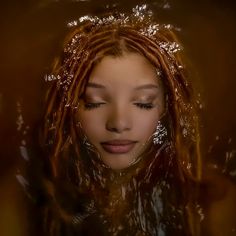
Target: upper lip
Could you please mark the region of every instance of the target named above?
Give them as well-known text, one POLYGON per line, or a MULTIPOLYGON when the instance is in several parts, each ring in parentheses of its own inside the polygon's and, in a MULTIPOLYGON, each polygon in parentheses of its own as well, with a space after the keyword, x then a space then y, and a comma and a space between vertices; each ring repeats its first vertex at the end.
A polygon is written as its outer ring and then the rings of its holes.
POLYGON ((116 146, 121 145, 128 145, 134 143, 138 142, 137 141, 127 140, 109 140, 111 141, 106 141, 101 143, 103 146, 103 144, 108 145, 118 145, 116 146))

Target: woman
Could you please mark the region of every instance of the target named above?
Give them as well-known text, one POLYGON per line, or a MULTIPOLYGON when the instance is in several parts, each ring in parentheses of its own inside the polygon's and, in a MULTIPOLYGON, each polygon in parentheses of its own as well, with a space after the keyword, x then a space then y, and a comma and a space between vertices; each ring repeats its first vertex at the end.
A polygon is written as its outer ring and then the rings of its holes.
POLYGON ((42 206, 44 235, 199 235, 199 221, 197 199, 198 195, 198 183, 201 177, 201 171, 197 119, 192 91, 187 81, 185 68, 180 57, 181 48, 170 25, 160 25, 153 22, 150 14, 144 14, 145 6, 136 8, 130 16, 117 13, 103 17, 83 17, 77 22, 70 23, 73 27, 64 44, 62 55, 56 59, 52 72, 48 79, 54 80, 47 94, 46 110, 40 140, 49 166, 44 184, 47 193, 46 204, 42 206))

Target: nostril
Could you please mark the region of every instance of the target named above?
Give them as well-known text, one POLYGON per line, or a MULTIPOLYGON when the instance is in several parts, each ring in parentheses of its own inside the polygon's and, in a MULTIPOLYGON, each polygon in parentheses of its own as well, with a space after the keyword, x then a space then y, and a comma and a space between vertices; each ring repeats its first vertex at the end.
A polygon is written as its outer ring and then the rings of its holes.
POLYGON ((121 128, 110 126, 111 125, 107 125, 106 129, 109 131, 113 132, 120 133, 122 132, 122 128, 120 127, 121 128))
POLYGON ((109 131, 115 132, 119 133, 119 130, 115 128, 108 128, 109 131))
POLYGON ((111 132, 121 133, 121 132, 125 131, 130 130, 131 127, 130 126, 128 122, 107 122, 106 127, 107 130, 111 132))

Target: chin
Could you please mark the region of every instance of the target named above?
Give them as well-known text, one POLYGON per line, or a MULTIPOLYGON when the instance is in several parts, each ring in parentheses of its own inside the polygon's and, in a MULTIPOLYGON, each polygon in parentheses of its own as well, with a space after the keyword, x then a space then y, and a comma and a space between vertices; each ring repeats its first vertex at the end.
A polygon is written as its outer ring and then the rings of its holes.
POLYGON ((113 170, 118 170, 116 171, 122 170, 129 167, 132 163, 132 161, 127 163, 123 163, 116 161, 118 162, 110 161, 105 160, 107 161, 102 160, 105 165, 109 167, 113 170))

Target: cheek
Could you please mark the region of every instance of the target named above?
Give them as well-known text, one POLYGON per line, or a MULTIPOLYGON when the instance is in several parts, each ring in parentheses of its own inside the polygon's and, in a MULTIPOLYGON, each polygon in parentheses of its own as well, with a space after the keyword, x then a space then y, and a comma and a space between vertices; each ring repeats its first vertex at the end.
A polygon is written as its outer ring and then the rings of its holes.
POLYGON ((136 115, 136 121, 134 125, 135 127, 136 132, 139 134, 142 139, 142 140, 146 140, 155 132, 157 124, 160 118, 160 116, 159 112, 155 109, 154 111, 150 111, 146 113, 141 113, 138 115, 136 115))
POLYGON ((82 112, 78 114, 78 120, 81 124, 82 128, 86 135, 91 141, 94 140, 98 139, 98 138, 102 133, 104 129, 104 119, 103 117, 98 115, 98 114, 91 111, 89 112, 82 112))

